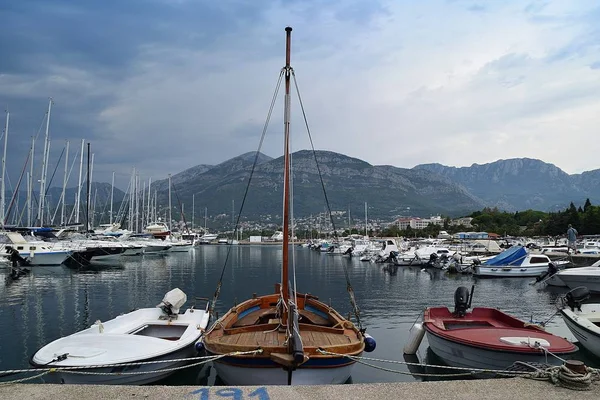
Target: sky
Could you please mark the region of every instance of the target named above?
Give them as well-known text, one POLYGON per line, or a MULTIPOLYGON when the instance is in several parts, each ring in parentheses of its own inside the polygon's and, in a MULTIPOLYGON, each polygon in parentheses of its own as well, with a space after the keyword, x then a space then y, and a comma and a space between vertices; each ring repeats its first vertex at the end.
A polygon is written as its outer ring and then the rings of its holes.
MULTIPOLYGON (((0 3, 0 18, 3 28, 0 37, 0 105, 10 112, 7 164, 9 186, 14 187, 27 159, 32 137, 37 136, 34 161, 35 176, 41 174, 45 116, 50 96, 53 100, 49 129, 50 147, 49 174, 57 170, 52 186, 62 186, 64 157, 57 163, 68 139, 69 145, 70 187, 77 183, 79 161, 73 162, 84 138, 94 155, 93 180, 109 182, 114 170, 119 187, 126 187, 134 167, 142 179, 161 179, 199 164, 216 164, 246 152, 256 151, 280 71, 284 64, 285 26, 292 26, 292 61, 315 148, 342 153, 375 164, 411 168, 418 164, 436 162, 456 167, 518 157, 538 158, 571 173, 600 168, 595 144, 600 124, 600 4, 596 1, 491 1, 259 0, 5 0, 0 3)), ((283 98, 281 89, 261 152, 273 157, 282 155, 283 98)), ((310 148, 296 92, 292 92, 292 144, 294 150, 310 148)))

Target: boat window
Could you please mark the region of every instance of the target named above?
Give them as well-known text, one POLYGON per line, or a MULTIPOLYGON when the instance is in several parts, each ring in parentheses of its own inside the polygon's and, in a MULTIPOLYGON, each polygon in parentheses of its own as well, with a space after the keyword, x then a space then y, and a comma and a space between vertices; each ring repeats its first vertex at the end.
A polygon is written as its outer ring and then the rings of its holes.
POLYGON ((134 330, 129 334, 144 336, 148 336, 172 341, 179 340, 187 328, 187 326, 177 325, 168 325, 152 324, 148 324, 134 330))
POLYGON ((531 257, 530 263, 532 264, 539 263, 549 263, 550 261, 548 258, 544 257, 531 257))
POLYGON ((17 246, 17 250, 23 250, 23 246, 17 246))
POLYGON ((36 246, 30 246, 30 250, 36 250, 36 246))

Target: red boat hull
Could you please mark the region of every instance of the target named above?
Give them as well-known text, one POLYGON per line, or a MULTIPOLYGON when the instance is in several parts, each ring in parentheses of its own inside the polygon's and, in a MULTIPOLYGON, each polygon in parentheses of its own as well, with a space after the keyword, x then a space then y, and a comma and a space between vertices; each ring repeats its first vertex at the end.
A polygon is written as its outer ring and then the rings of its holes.
POLYGON ((545 331, 536 325, 531 325, 493 308, 475 308, 463 317, 454 316, 446 307, 427 308, 424 315, 424 326, 426 330, 430 346, 434 353, 449 365, 474 368, 505 369, 509 367, 516 361, 556 364, 561 364, 560 360, 547 353, 551 353, 563 356, 577 351, 577 347, 565 339, 545 331))

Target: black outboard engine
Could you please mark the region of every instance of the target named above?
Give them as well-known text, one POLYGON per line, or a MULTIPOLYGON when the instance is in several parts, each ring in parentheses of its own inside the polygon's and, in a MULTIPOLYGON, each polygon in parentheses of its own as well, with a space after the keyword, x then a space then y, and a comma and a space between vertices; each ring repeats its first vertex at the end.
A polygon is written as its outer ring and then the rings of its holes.
POLYGON ((429 257, 429 261, 428 261, 427 265, 431 267, 434 266, 437 260, 438 256, 436 253, 431 253, 429 257))
POLYGON ((575 307, 579 311, 581 311, 581 304, 590 298, 590 293, 588 289, 584 286, 580 286, 568 292, 565 296, 566 301, 568 306, 570 307, 571 311, 575 311, 575 307))
POLYGON ((548 265, 548 275, 551 275, 549 276, 556 274, 559 270, 558 266, 557 264, 553 262, 549 262, 548 265))
POLYGON ((458 317, 464 317, 467 311, 470 307, 469 291, 466 287, 462 286, 455 291, 454 297, 455 305, 453 314, 458 317))
POLYGON ((474 258, 472 262, 474 266, 478 266, 481 265, 481 260, 477 258, 474 258))

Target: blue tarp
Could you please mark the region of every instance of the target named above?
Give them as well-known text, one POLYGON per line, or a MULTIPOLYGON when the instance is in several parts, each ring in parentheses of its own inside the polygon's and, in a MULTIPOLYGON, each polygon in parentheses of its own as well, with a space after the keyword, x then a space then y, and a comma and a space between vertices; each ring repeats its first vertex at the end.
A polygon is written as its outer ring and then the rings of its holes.
POLYGON ((527 255, 527 251, 524 247, 520 246, 515 246, 517 247, 512 247, 504 251, 495 257, 490 259, 483 263, 485 265, 499 266, 508 265, 517 266, 521 265, 527 255))

